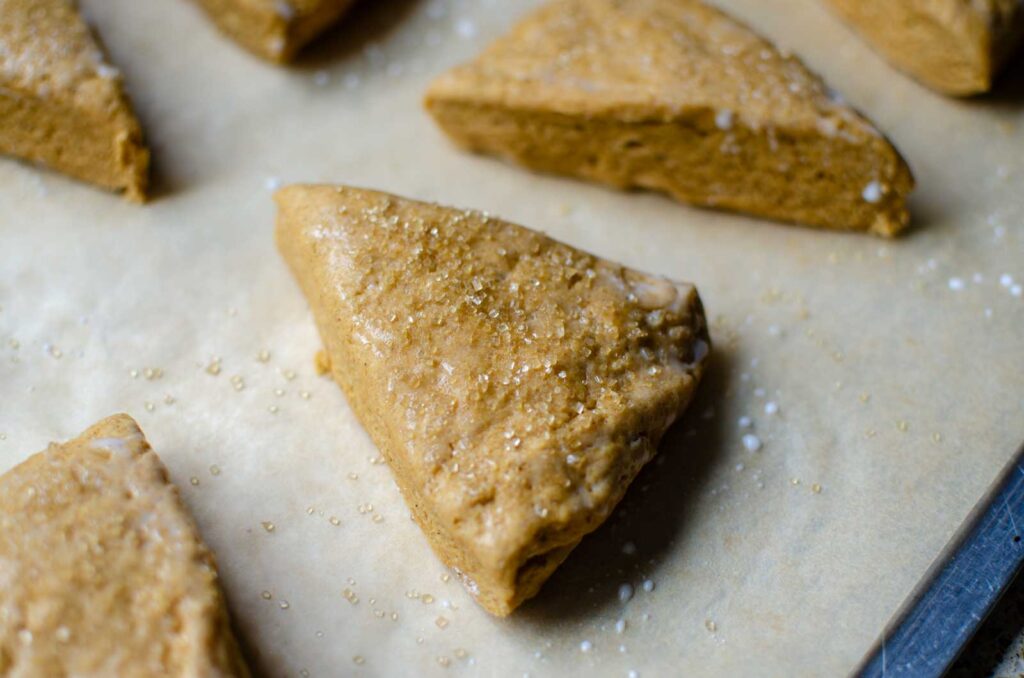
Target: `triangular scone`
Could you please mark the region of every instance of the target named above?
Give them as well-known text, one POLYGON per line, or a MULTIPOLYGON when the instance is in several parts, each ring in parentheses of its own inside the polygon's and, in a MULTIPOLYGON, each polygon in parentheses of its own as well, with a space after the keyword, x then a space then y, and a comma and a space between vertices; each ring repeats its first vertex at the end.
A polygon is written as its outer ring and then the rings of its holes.
POLYGON ((292 60, 301 48, 330 26, 353 4, 354 0, 197 0, 221 31, 255 54, 271 61, 281 63, 292 60))
POLYGON ((72 441, 52 445, 0 477, 0 674, 15 676, 249 676, 231 630, 212 555, 204 545, 166 470, 134 421, 124 414, 103 420, 72 441))
POLYGON ((0 0, 0 152, 39 163, 87 182, 124 193, 130 200, 144 200, 150 154, 143 144, 140 126, 122 89, 119 72, 106 62, 103 52, 72 2, 65 0, 0 0))
POLYGON ((894 235, 909 222, 905 200, 914 185, 909 168, 888 140, 868 121, 842 102, 796 58, 785 56, 765 40, 721 12, 695 0, 554 0, 531 14, 474 60, 437 78, 426 93, 426 106, 440 125, 460 146, 504 157, 536 170, 576 176, 622 188, 635 187, 662 190, 685 202, 821 227, 894 235))
POLYGON ((825 0, 849 23, 892 63, 931 88, 950 95, 967 96, 990 90, 999 69, 1024 38, 1024 4, 1019 0, 825 0))
POLYGON ((700 300, 694 286, 668 282, 589 255, 530 230, 483 214, 412 201, 372 191, 332 186, 289 186, 278 192, 277 244, 309 300, 336 380, 393 471, 403 495, 439 557, 456 571, 484 609, 503 616, 534 594, 580 540, 606 519, 642 466, 651 459, 664 432, 686 408, 700 378, 709 346, 700 300))

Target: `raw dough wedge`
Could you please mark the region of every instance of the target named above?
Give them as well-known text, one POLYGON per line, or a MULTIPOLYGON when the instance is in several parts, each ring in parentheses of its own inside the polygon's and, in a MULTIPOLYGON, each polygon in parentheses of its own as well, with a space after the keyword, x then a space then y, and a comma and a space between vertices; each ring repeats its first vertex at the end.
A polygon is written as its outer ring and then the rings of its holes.
POLYGON ((354 0, 197 0, 221 31, 253 53, 265 59, 280 63, 291 61, 300 49, 335 22, 352 5, 354 0))
POLYGON ((695 287, 646 275, 577 250, 528 229, 483 214, 417 202, 377 192, 344 187, 298 185, 278 191, 277 243, 312 307, 335 380, 386 459, 412 512, 440 559, 453 568, 481 605, 493 614, 506 615, 536 592, 579 541, 608 517, 641 467, 651 459, 664 432, 687 407, 701 376, 709 346, 702 307, 695 287))
POLYGON ((92 33, 69 0, 0 0, 0 153, 16 156, 111 190, 124 191, 126 198, 143 201, 147 184, 149 153, 142 141, 141 128, 124 93, 118 71, 109 64, 92 33))
POLYGON ((942 93, 959 96, 968 96, 989 91, 1000 68, 1024 39, 1024 4, 1018 0, 825 0, 843 18, 892 63, 926 85, 942 93))
POLYGON ((0 676, 118 676, 124 678, 167 676, 249 676, 249 672, 239 652, 217 580, 216 565, 162 465, 135 422, 124 414, 103 420, 72 441, 52 445, 0 477, 0 676))
POLYGON ((894 147, 869 121, 844 104, 796 58, 785 56, 765 40, 721 12, 695 0, 554 0, 531 14, 469 64, 459 66, 435 80, 426 92, 426 107, 448 135, 465 148, 510 159, 535 170, 579 177, 621 188, 637 187, 664 191, 684 202, 820 227, 872 232, 890 237, 908 224, 905 200, 914 183, 908 167, 894 147))

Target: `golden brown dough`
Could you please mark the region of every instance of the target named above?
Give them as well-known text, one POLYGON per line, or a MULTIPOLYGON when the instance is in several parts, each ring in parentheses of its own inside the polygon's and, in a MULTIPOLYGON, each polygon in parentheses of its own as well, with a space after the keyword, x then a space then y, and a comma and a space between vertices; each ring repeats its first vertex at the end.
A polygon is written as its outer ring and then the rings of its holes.
POLYGON ((133 420, 125 414, 103 420, 72 441, 56 443, 0 477, 0 675, 22 678, 62 676, 117 676, 121 678, 249 676, 229 625, 212 553, 204 545, 164 467, 133 420))
POLYGON ((530 230, 477 212, 458 210, 355 188, 299 185, 278 191, 277 244, 310 302, 335 380, 391 467, 403 495, 439 558, 452 567, 481 605, 493 614, 506 615, 535 593, 580 540, 608 517, 641 467, 651 459, 664 432, 686 408, 700 379, 709 347, 703 311, 695 287, 643 274, 585 253, 530 230))
POLYGON ((96 40, 70 0, 0 0, 0 152, 42 164, 77 178, 116 191, 123 191, 130 200, 143 201, 147 183, 149 153, 142 141, 141 128, 122 89, 119 72, 107 62, 96 40))
POLYGON ((989 91, 998 71, 1024 37, 1024 4, 1018 0, 825 0, 876 49, 895 65, 931 88, 950 95, 965 96, 989 91))
POLYGON ((907 225, 906 197, 913 188, 912 174, 896 150, 871 123, 837 99, 798 59, 782 55, 771 44, 721 12, 695 0, 554 0, 531 14, 474 60, 439 77, 428 89, 425 105, 445 131, 464 148, 507 158, 536 170, 575 176, 621 188, 638 187, 664 191, 685 202, 826 228, 867 231, 889 237, 907 225))
POLYGON ((270 61, 282 63, 292 60, 300 49, 336 21, 352 4, 354 0, 197 0, 221 31, 253 53, 270 61))

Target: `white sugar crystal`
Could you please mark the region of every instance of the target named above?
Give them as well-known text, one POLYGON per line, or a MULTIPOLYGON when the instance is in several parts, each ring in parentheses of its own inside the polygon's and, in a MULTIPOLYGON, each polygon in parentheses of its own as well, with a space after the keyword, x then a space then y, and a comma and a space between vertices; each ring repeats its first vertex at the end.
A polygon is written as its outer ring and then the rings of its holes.
POLYGON ((101 78, 110 80, 117 79, 120 75, 120 71, 116 68, 110 65, 100 62, 96 67, 96 72, 101 78))
POLYGON ((951 277, 948 281, 948 286, 950 290, 957 291, 963 290, 965 286, 964 279, 957 277, 951 277))
POLYGON ((750 428, 753 424, 752 419, 748 416, 741 416, 738 421, 738 426, 741 428, 750 428))
POLYGON ((654 580, 648 579, 643 582, 642 586, 644 591, 649 593, 653 591, 655 587, 654 580))
POLYGON ((580 651, 585 653, 590 651, 593 647, 592 641, 585 640, 580 643, 580 651))
POLYGON ((618 619, 615 624, 615 629, 616 633, 621 634, 626 630, 627 624, 626 619, 618 619))
POLYGON ((883 193, 883 188, 879 181, 872 181, 864 187, 862 194, 863 199, 867 202, 875 205, 881 201, 883 193))
POLYGON ((634 592, 633 586, 627 582, 620 585, 618 592, 618 598, 620 602, 625 603, 632 599, 634 592))
POLYGON ((1010 288, 1013 284, 1013 277, 1008 274, 1002 274, 999 279, 1000 285, 1005 288, 1010 288))
POLYGON ((742 438, 742 443, 748 452, 756 452, 761 449, 763 444, 759 437, 753 434, 745 434, 742 438))
POLYGON ((770 415, 775 415, 779 410, 778 404, 773 401, 770 401, 765 404, 764 409, 765 414, 770 415))
POLYGON ((734 122, 734 114, 732 110, 728 109, 720 109, 715 116, 715 123, 718 128, 725 131, 732 129, 734 122))

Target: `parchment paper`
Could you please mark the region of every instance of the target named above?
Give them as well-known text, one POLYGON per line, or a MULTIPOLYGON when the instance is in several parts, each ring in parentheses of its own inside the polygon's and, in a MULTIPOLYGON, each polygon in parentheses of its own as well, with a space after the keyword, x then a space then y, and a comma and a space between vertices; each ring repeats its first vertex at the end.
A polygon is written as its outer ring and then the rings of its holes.
POLYGON ((897 241, 823 233, 683 207, 657 195, 619 193, 577 182, 536 175, 454 150, 419 108, 428 78, 475 52, 535 3, 468 0, 367 2, 295 68, 266 66, 221 37, 190 3, 90 0, 84 3, 125 76, 156 156, 159 196, 144 208, 13 161, 0 160, 0 470, 118 410, 137 416, 218 556, 234 619, 254 665, 268 676, 501 675, 838 675, 851 670, 1024 436, 1024 301, 1015 285, 1024 282, 1021 97, 961 103, 936 96, 892 70, 812 0, 721 0, 721 4, 801 56, 890 134, 917 172, 916 229, 897 241), (505 621, 487 617, 433 557, 373 447, 333 383, 314 374, 312 357, 319 345, 306 304, 273 247, 271 187, 290 181, 346 182, 501 215, 630 266, 698 283, 713 322, 716 359, 698 400, 609 524, 583 543, 534 601, 505 621), (741 442, 743 433, 757 434, 764 447, 750 453, 741 442), (621 585, 632 584, 632 599, 620 601, 621 585))

